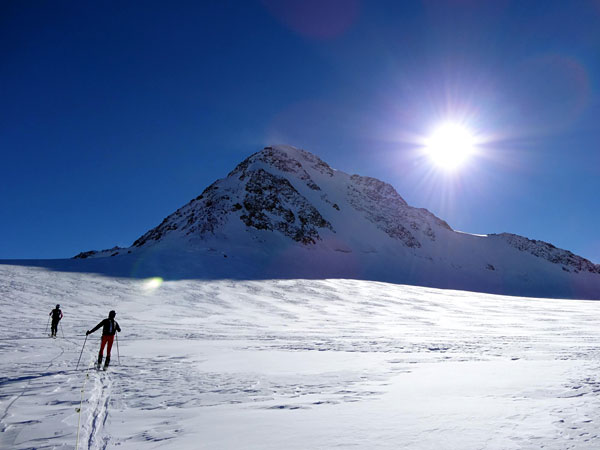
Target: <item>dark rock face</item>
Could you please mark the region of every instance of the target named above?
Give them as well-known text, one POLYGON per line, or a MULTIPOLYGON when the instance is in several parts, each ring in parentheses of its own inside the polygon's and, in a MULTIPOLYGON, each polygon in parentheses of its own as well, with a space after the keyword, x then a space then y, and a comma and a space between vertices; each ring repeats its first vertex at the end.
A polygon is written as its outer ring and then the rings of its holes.
POLYGON ((587 272, 600 274, 600 265, 597 265, 586 259, 576 255, 569 251, 560 249, 549 243, 537 240, 533 240, 520 236, 508 233, 503 233, 499 234, 493 234, 489 237, 503 240, 513 247, 521 251, 526 252, 555 264, 559 264, 563 265, 563 270, 567 271, 582 272, 587 272))
MULTIPOLYGON (((298 160, 291 157, 286 153, 280 150, 271 147, 267 147, 261 151, 252 155, 236 167, 228 176, 240 176, 241 181, 249 166, 259 163, 264 163, 267 167, 272 167, 282 172, 292 174, 301 180, 305 182, 308 187, 317 191, 321 189, 314 181, 298 160)), ((321 173, 332 177, 334 172, 332 168, 316 156, 303 150, 297 150, 298 155, 311 167, 321 173)))
POLYGON ((276 230, 298 242, 306 244, 314 243, 320 238, 318 228, 324 228, 333 229, 330 223, 323 218, 317 209, 310 204, 290 183, 287 179, 279 177, 260 169, 244 175, 248 178, 245 188, 246 193, 243 203, 245 213, 239 217, 246 225, 257 229, 276 230))
POLYGON ((422 246, 417 237, 420 234, 435 242, 436 236, 430 223, 434 223, 446 229, 451 230, 447 223, 439 219, 424 209, 418 209, 410 207, 391 185, 373 178, 354 175, 351 178, 352 184, 348 186, 348 198, 351 205, 358 211, 363 212, 366 218, 391 237, 404 243, 407 247, 418 248, 422 246))
POLYGON ((82 252, 73 257, 73 259, 84 259, 95 256, 103 254, 104 255, 117 256, 121 251, 126 249, 116 246, 115 247, 98 251, 94 250, 82 252))
POLYGON ((75 259, 85 259, 91 256, 97 255, 98 251, 92 250, 90 251, 82 252, 73 257, 75 259))
MULTIPOLYGON (((313 244, 320 239, 319 229, 328 229, 333 231, 333 227, 309 201, 299 193, 287 179, 265 170, 271 167, 284 173, 292 174, 306 184, 313 192, 321 190, 298 160, 290 157, 284 152, 269 147, 251 156, 237 166, 225 180, 219 180, 210 186, 198 197, 163 220, 160 225, 149 231, 134 242, 133 246, 141 247, 152 241, 159 241, 171 232, 177 231, 184 234, 201 238, 214 234, 229 221, 237 217, 248 227, 260 230, 277 231, 301 244, 313 244), (235 183, 227 183, 224 181, 236 179, 235 183)), ((323 174, 333 176, 333 170, 325 163, 315 156, 307 152, 301 152, 307 161, 323 174)))
POLYGON ((216 229, 224 224, 227 220, 228 213, 237 209, 232 205, 227 191, 219 187, 217 181, 211 185, 198 197, 163 220, 160 225, 149 231, 134 242, 133 246, 140 247, 151 241, 158 241, 171 231, 179 230, 183 232, 187 235, 196 234, 201 235, 205 233, 214 233, 216 229))

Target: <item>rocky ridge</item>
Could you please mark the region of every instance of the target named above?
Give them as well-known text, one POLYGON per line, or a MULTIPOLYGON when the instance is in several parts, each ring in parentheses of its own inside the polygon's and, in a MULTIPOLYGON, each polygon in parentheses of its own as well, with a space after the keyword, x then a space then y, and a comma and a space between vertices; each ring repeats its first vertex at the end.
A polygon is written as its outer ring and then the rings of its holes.
MULTIPOLYGON (((425 209, 410 207, 391 185, 370 177, 346 174, 335 170, 317 156, 306 151, 286 146, 264 148, 239 164, 224 178, 216 181, 204 190, 202 194, 167 217, 157 226, 139 237, 129 249, 115 248, 99 252, 82 252, 74 258, 113 256, 152 246, 169 239, 183 240, 238 239, 227 234, 232 229, 274 233, 300 245, 309 247, 323 241, 324 237, 341 233, 348 222, 367 222, 385 234, 390 240, 416 252, 425 252, 424 246, 439 246, 446 238, 463 239, 448 224, 425 209)), ((600 274, 600 265, 544 242, 506 233, 489 235, 488 239, 501 241, 511 248, 559 266, 566 272, 600 274)), ((484 266, 489 270, 496 266, 488 263, 484 266)))
POLYGON ((506 242, 511 246, 521 251, 546 260, 554 264, 561 265, 563 271, 574 271, 575 273, 584 272, 588 272, 596 274, 600 274, 600 265, 594 263, 567 250, 560 249, 549 243, 542 241, 529 239, 525 237, 508 233, 488 235, 492 238, 499 238, 506 242))

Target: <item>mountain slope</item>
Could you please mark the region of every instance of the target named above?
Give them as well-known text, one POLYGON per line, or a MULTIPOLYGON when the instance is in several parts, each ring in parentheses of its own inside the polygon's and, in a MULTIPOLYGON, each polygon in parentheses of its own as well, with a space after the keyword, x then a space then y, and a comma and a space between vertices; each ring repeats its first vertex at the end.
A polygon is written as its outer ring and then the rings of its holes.
POLYGON ((162 223, 137 239, 130 248, 81 253, 77 259, 95 259, 110 256, 116 265, 122 265, 137 276, 151 275, 181 278, 299 278, 356 278, 516 295, 556 297, 600 298, 600 266, 550 244, 507 233, 485 236, 471 235, 454 231, 447 223, 426 210, 409 206, 391 185, 373 178, 348 174, 335 170, 311 153, 288 146, 267 147, 243 161, 225 178, 217 180, 199 196, 164 219, 162 223))
POLYGON ((159 283, 78 273, 59 273, 35 268, 0 265, 0 308, 9 318, 0 329, 3 356, 0 360, 0 448, 13 450, 50 449, 194 450, 259 449, 263 450, 348 449, 539 449, 552 450, 600 448, 596 419, 600 403, 598 302, 496 296, 359 280, 182 280, 159 283), (92 370, 100 344, 99 332, 85 337, 85 332, 115 308, 120 326, 109 372, 92 370), (45 314, 58 302, 65 312, 57 339, 44 338, 45 314))

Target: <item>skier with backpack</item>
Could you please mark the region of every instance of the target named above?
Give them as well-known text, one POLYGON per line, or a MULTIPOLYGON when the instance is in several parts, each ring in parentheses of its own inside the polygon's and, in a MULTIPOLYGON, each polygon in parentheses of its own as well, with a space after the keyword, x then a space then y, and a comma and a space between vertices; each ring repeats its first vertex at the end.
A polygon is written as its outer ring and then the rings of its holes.
POLYGON ((55 309, 52 310, 49 314, 49 316, 52 316, 51 329, 51 337, 56 337, 57 333, 58 325, 60 321, 63 317, 63 315, 59 304, 57 304, 55 309))
POLYGON ((103 327, 100 350, 98 355, 97 368, 99 369, 102 363, 104 348, 106 345, 107 351, 104 367, 104 371, 109 367, 111 351, 116 332, 121 332, 119 325, 115 320, 116 312, 111 310, 108 317, 100 322, 100 323, 91 330, 86 330, 86 336, 96 331, 101 327, 103 327))

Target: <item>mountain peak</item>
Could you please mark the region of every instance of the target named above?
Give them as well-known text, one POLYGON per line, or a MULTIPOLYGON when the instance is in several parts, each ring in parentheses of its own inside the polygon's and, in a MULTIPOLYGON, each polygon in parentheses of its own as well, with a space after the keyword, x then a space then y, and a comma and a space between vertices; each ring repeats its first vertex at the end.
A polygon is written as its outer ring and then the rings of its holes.
POLYGON ((237 166, 228 176, 235 176, 238 172, 242 172, 250 167, 254 167, 264 165, 288 174, 293 174, 308 182, 313 189, 317 189, 310 175, 307 171, 313 171, 333 177, 334 171, 330 166, 315 155, 309 152, 290 146, 278 145, 280 146, 269 146, 252 155, 237 166))
POLYGON ((171 254, 176 260, 193 259, 187 263, 165 265, 159 262, 159 274, 179 270, 192 276, 221 277, 334 277, 372 279, 392 282, 520 295, 581 297, 596 298, 600 296, 600 266, 550 244, 510 234, 476 236, 455 231, 444 221, 425 209, 410 206, 390 184, 368 176, 352 175, 333 169, 316 155, 295 147, 280 145, 266 147, 245 159, 224 178, 215 181, 197 197, 164 219, 160 224, 137 239, 130 248, 80 253, 78 259, 106 256, 141 258, 145 255, 171 254), (213 259, 218 254, 230 257, 225 260, 213 259))
MULTIPOLYGON (((252 155, 242 162, 224 179, 218 180, 207 188, 202 194, 164 220, 159 226, 149 231, 134 242, 133 247, 141 247, 172 235, 186 236, 192 239, 204 239, 217 236, 224 237, 226 226, 241 223, 250 229, 257 230, 274 231, 303 244, 313 244, 321 238, 319 229, 332 230, 332 226, 300 191, 305 190, 322 191, 313 178, 314 174, 333 177, 334 170, 313 154, 290 146, 267 147, 252 155)), ((238 236, 241 230, 230 230, 238 236)))

